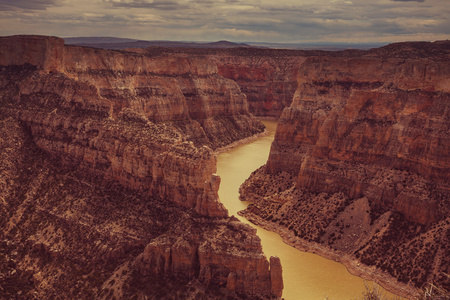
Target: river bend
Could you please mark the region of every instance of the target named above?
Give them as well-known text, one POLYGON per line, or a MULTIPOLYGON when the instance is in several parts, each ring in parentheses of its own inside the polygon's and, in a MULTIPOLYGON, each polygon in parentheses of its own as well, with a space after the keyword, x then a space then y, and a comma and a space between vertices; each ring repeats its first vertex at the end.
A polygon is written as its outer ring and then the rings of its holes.
POLYGON ((218 155, 217 172, 221 179, 219 194, 221 200, 231 215, 235 216, 245 223, 249 224, 257 229, 257 233, 262 242, 263 250, 267 257, 274 256, 280 257, 283 269, 284 290, 283 297, 288 300, 299 299, 331 299, 337 300, 344 299, 355 299, 360 298, 365 290, 364 280, 349 273, 344 265, 328 259, 323 258, 315 254, 300 251, 284 243, 279 235, 261 228, 251 223, 244 218, 237 215, 238 211, 245 209, 248 204, 239 200, 239 187, 249 176, 255 170, 266 163, 276 127, 276 122, 265 121, 269 134, 254 141, 229 150, 218 155))

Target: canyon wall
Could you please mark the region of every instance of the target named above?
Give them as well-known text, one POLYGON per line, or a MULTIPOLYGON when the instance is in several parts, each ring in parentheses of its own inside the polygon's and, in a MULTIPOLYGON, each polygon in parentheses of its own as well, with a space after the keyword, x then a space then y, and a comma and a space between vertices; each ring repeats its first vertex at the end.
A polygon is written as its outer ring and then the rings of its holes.
POLYGON ((5 74, 2 84, 3 90, 2 102, 11 109, 20 107, 21 120, 27 123, 38 146, 48 151, 67 155, 131 187, 169 198, 186 207, 195 207, 197 212, 217 216, 226 216, 225 208, 217 201, 218 179, 214 177, 215 169, 215 158, 211 151, 199 146, 208 146, 214 149, 262 131, 264 126, 251 117, 246 99, 234 82, 218 76, 216 64, 204 57, 170 56, 156 59, 137 54, 78 47, 67 47, 59 38, 18 36, 2 38, 0 63, 5 74), (82 112, 96 117, 99 121, 81 117, 82 112), (218 202, 210 206, 208 202, 218 202))
POLYGON ((281 297, 283 286, 281 278, 281 265, 279 259, 272 256, 269 263, 261 251, 261 241, 256 235, 256 229, 250 227, 233 218, 219 223, 214 227, 204 232, 204 237, 197 235, 198 227, 180 228, 176 233, 162 236, 149 244, 138 258, 137 263, 140 267, 142 273, 150 272, 159 276, 174 276, 180 278, 190 277, 194 274, 201 281, 208 285, 221 286, 237 293, 253 297, 271 294, 275 297, 281 297))
POLYGON ((220 179, 216 174, 216 157, 212 150, 262 131, 264 126, 251 116, 245 96, 234 82, 217 74, 217 65, 205 56, 169 55, 157 58, 135 53, 66 46, 60 38, 36 36, 0 37, 0 107, 2 160, 0 206, 3 214, 0 256, 2 268, 1 286, 7 286, 5 297, 35 297, 64 296, 70 298, 128 298, 136 296, 155 296, 156 291, 181 297, 215 293, 237 297, 249 295, 265 298, 278 298, 282 291, 281 269, 274 258, 272 264, 264 257, 260 243, 253 230, 229 218, 217 195, 220 179), (168 268, 163 275, 145 262, 160 258, 152 249, 163 240, 170 240, 165 249, 173 249, 168 268), (184 254, 176 251, 176 246, 184 242, 182 233, 187 234, 186 228, 192 228, 188 236, 190 264, 183 262, 184 254), (227 237, 226 243, 219 240, 222 235, 227 237))
POLYGON ((308 57, 301 65, 298 74, 298 86, 291 105, 282 112, 266 166, 256 171, 241 188, 241 198, 255 202, 242 215, 271 228, 292 236, 292 241, 301 240, 324 246, 331 253, 337 253, 337 258, 347 255, 390 275, 402 282, 420 287, 433 282, 449 288, 449 251, 448 244, 450 196, 450 122, 450 77, 449 42, 396 44, 353 56, 308 57))
POLYGON ((167 48, 152 47, 145 49, 126 49, 131 52, 144 53, 150 56, 157 57, 161 55, 174 54, 180 54, 192 56, 201 55, 207 57, 216 63, 218 74, 237 83, 241 91, 246 95, 249 106, 249 111, 254 115, 260 117, 279 118, 284 108, 290 105, 294 94, 297 88, 297 73, 300 65, 308 56, 319 56, 326 55, 327 52, 321 51, 311 51, 279 49, 245 48, 221 49, 167 48))
MULTIPOLYGON (((169 54, 163 57, 156 58, 136 53, 70 46, 64 46, 64 41, 58 38, 42 37, 17 36, 1 38, 0 51, 9 54, 0 56, 0 65, 9 66, 29 64, 44 73, 64 75, 54 88, 61 88, 61 96, 65 97, 66 105, 76 105, 81 108, 107 112, 115 119, 121 112, 127 111, 153 122, 171 122, 181 130, 186 138, 198 145, 207 145, 214 149, 263 131, 263 126, 251 117, 245 95, 241 93, 237 84, 218 75, 216 64, 208 58, 198 55, 169 54), (69 79, 76 82, 79 90, 73 92, 64 87, 69 79), (91 92, 90 97, 84 97, 83 92, 91 92)), ((39 88, 49 90, 54 87, 41 81, 40 85, 29 86, 25 93, 37 93, 39 88)))
POLYGON ((216 55, 214 58, 218 66, 218 73, 227 78, 234 80, 239 86, 241 90, 247 97, 249 105, 249 109, 255 116, 279 118, 284 108, 290 106, 294 94, 297 87, 297 81, 296 79, 299 66, 305 57, 294 51, 290 52, 288 50, 288 55, 277 55, 276 49, 269 54, 266 50, 261 52, 255 49, 249 49, 241 55, 216 55))

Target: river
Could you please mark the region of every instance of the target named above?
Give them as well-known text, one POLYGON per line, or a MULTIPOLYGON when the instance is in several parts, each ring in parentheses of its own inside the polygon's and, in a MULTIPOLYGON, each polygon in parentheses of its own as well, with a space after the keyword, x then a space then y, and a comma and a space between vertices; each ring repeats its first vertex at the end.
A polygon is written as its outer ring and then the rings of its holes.
POLYGON ((300 251, 284 243, 278 234, 265 230, 251 223, 244 218, 237 215, 238 211, 243 210, 249 204, 239 200, 239 187, 249 176, 251 172, 266 163, 276 127, 276 122, 263 122, 270 133, 266 136, 262 137, 248 144, 243 145, 218 155, 217 172, 221 179, 219 194, 221 200, 231 215, 238 217, 241 221, 257 228, 257 233, 262 242, 263 250, 267 257, 278 256, 281 260, 283 271, 283 278, 284 284, 283 297, 288 300, 301 299, 326 299, 335 300, 360 298, 365 290, 364 280, 349 273, 344 265, 321 257, 317 255, 300 251))

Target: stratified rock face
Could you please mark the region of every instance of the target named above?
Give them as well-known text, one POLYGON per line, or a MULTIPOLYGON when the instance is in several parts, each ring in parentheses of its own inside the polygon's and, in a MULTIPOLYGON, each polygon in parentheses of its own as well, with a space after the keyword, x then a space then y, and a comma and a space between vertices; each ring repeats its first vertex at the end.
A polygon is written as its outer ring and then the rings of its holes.
POLYGON ((324 51, 312 51, 277 49, 239 48, 229 49, 204 49, 182 48, 157 48, 152 47, 145 49, 127 49, 130 51, 141 53, 145 53, 150 56, 156 56, 172 54, 193 56, 202 55, 207 57, 216 63, 218 70, 218 74, 234 81, 238 84, 242 93, 246 95, 249 106, 249 111, 254 115, 262 117, 279 118, 284 108, 290 106, 294 94, 297 88, 297 74, 300 64, 308 57, 314 55, 324 55, 324 51))
POLYGON ((301 54, 294 51, 288 53, 291 55, 282 55, 278 56, 276 50, 271 55, 266 51, 259 51, 256 49, 249 49, 247 50, 241 49, 242 55, 235 56, 221 55, 216 55, 214 58, 218 66, 218 73, 223 76, 234 80, 239 86, 241 90, 247 97, 249 104, 249 110, 254 114, 258 116, 279 118, 284 108, 290 106, 294 94, 297 88, 297 76, 298 68, 305 58, 301 54))
POLYGON ((62 154, 82 162, 131 188, 146 190, 151 194, 170 199, 181 205, 195 209, 199 213, 211 216, 226 217, 226 211, 217 200, 218 179, 214 179, 215 167, 215 158, 210 149, 196 147, 187 141, 191 141, 198 146, 204 145, 216 148, 261 131, 263 126, 249 116, 246 98, 235 83, 218 75, 216 66, 207 58, 174 56, 155 59, 136 54, 77 47, 65 47, 61 38, 20 36, 0 38, 2 74, 2 104, 12 109, 20 107, 20 119, 29 126, 35 142, 41 148, 56 154, 62 154), (81 114, 95 114, 98 118, 86 120, 81 114), (169 128, 165 133, 165 125, 153 125, 166 123, 169 128), (127 127, 127 123, 134 123, 133 127, 127 127))
POLYGON ((254 120, 249 113, 245 94, 241 93, 236 83, 217 75, 217 66, 209 59, 199 56, 175 55, 153 58, 140 54, 70 46, 64 46, 63 39, 37 36, 15 36, 0 38, 0 48, 3 55, 0 59, 0 65, 7 66, 31 65, 36 67, 40 74, 58 75, 58 79, 50 78, 19 87, 21 94, 26 95, 51 92, 60 97, 66 106, 76 105, 89 110, 107 111, 114 119, 126 109, 153 122, 173 122, 183 133, 186 137, 197 145, 207 145, 213 148, 222 147, 234 141, 250 136, 263 130, 262 124, 254 120), (84 93, 91 93, 89 97, 84 93))
POLYGON ((149 271, 161 277, 175 277, 180 279, 194 277, 208 286, 218 286, 234 291, 239 295, 248 295, 252 297, 266 297, 270 295, 274 297, 281 297, 283 286, 281 265, 279 259, 272 257, 269 263, 262 252, 260 240, 256 235, 256 230, 235 220, 229 219, 212 228, 207 229, 199 234, 198 228, 209 224, 197 224, 192 227, 175 229, 167 235, 162 236, 147 246, 144 251, 138 258, 136 264, 142 275, 146 275, 149 271))
POLYGON ((125 187, 105 178, 101 172, 95 174, 88 168, 67 162, 60 162, 65 157, 51 155, 37 147, 23 122, 11 116, 6 117, 2 109, 0 121, 1 172, 0 209, 2 216, 0 223, 0 298, 11 299, 60 297, 70 299, 97 299, 166 298, 189 299, 198 297, 245 298, 257 296, 263 299, 276 299, 282 290, 270 288, 273 282, 282 282, 281 273, 276 273, 262 253, 260 241, 253 230, 234 219, 226 218, 205 218, 170 201, 125 187))
POLYGON ((255 173, 241 188, 242 198, 257 201, 244 212, 247 217, 277 223, 282 228, 287 227, 295 236, 330 246, 335 250, 353 254, 367 265, 375 265, 400 280, 420 286, 427 282, 437 282, 448 287, 449 256, 448 241, 450 197, 450 74, 449 43, 439 42, 410 48, 410 44, 386 47, 353 57, 309 57, 300 67, 297 90, 291 106, 283 111, 266 166, 255 173), (417 50, 422 46, 430 49, 430 57, 417 50), (361 211, 355 215, 351 210, 361 211))
MULTIPOLYGON (((263 130, 261 124, 255 121, 248 112, 246 98, 235 83, 218 75, 216 66, 209 59, 200 57, 172 56, 153 58, 131 53, 65 46, 60 38, 19 36, 0 38, 0 188, 0 287, 0 298, 108 298, 158 297, 192 298, 217 292, 223 297, 250 293, 265 298, 277 298, 282 291, 270 288, 270 264, 262 253, 260 242, 253 231, 230 219, 217 194, 221 179, 216 175, 216 159, 213 149, 263 130), (140 263, 147 250, 166 239, 177 241, 182 232, 197 245, 189 249, 180 238, 169 255, 171 261, 162 280, 154 280, 160 272, 153 264, 145 269, 140 263), (200 274, 197 265, 189 260, 193 253, 203 259, 204 272, 200 274), (251 246, 242 246, 240 239, 240 229, 251 246), (216 238, 223 233, 229 238, 223 243, 216 238), (249 266, 232 265, 242 261, 245 256, 249 266), (242 286, 256 286, 254 291, 243 291, 242 286), (228 267, 231 275, 221 273, 228 267), (220 266, 220 272, 213 271, 216 266, 220 266), (220 249, 207 245, 222 245, 220 249), (231 278, 223 283, 223 276, 231 278)), ((281 281, 281 273, 274 280, 281 281)))
POLYGON ((450 64, 425 60, 405 61, 361 57, 357 58, 309 59, 303 64, 299 79, 299 87, 292 104, 283 114, 267 166, 268 173, 276 173, 280 171, 298 172, 297 186, 310 191, 332 193, 344 190, 352 199, 365 195, 373 202, 397 208, 410 220, 420 223, 431 223, 439 217, 436 200, 429 197, 430 190, 423 198, 416 194, 405 180, 409 177, 407 173, 416 174, 435 185, 431 190, 449 191, 446 184, 450 181, 450 168, 448 126, 450 79, 450 64), (411 208, 405 202, 410 202, 411 208))

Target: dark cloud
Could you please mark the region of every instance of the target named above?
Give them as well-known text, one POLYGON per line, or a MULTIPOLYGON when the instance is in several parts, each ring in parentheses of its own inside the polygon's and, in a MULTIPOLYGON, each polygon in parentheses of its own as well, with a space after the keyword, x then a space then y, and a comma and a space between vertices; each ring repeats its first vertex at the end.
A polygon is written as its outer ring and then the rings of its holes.
POLYGON ((390 1, 397 2, 423 2, 426 0, 392 0, 390 1))
POLYGON ((92 35, 131 37, 141 39, 216 40, 227 39, 235 41, 247 41, 251 40, 276 42, 317 40, 336 41, 340 40, 351 41, 394 41, 420 39, 445 39, 450 33, 450 21, 448 17, 448 8, 443 0, 385 0, 381 1, 365 0, 310 0, 306 1, 282 0, 99 0, 0 0, 0 35, 31 33, 65 36, 84 35, 88 32, 92 35))
POLYGON ((153 1, 149 0, 137 0, 129 1, 114 0, 110 1, 105 1, 118 8, 146 8, 162 10, 177 10, 189 8, 189 6, 185 4, 182 4, 176 1, 154 0, 153 1))
POLYGON ((58 4, 58 0, 0 0, 0 11, 14 11, 23 9, 28 10, 44 10, 51 6, 59 5, 58 4))

